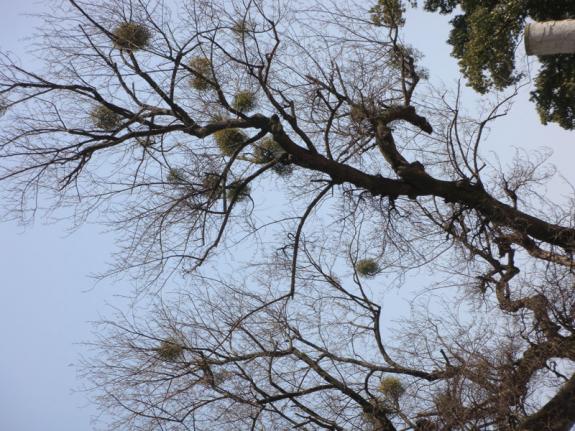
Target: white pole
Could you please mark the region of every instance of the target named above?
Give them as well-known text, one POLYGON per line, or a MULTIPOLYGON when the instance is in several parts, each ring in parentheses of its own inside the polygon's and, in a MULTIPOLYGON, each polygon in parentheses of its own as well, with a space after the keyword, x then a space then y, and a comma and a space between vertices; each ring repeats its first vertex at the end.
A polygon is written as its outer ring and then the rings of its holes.
POLYGON ((528 24, 525 29, 525 45, 527 55, 535 55, 542 56, 547 55, 575 53, 575 19, 569 19, 569 20, 538 22, 528 24))

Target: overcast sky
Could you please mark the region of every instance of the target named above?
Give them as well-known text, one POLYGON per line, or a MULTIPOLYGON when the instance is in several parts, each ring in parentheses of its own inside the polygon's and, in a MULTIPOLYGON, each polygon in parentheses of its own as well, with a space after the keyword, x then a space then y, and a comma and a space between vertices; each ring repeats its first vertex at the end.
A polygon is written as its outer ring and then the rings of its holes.
MULTIPOLYGON (((69 224, 64 222, 46 225, 40 217, 34 226, 23 228, 11 222, 0 225, 0 431, 79 431, 92 429, 89 418, 97 412, 87 404, 83 394, 73 394, 71 390, 79 385, 74 366, 83 348, 77 343, 91 339, 89 322, 106 313, 105 302, 114 302, 114 293, 120 293, 126 286, 101 283, 96 286, 87 274, 104 270, 113 248, 111 236, 102 234, 99 226, 88 226, 68 236, 69 224)), ((493 129, 488 148, 501 154, 504 160, 515 146, 530 150, 548 145, 555 152, 552 160, 571 181, 575 182, 575 171, 571 167, 575 154, 572 135, 553 126, 545 127, 540 125, 526 89, 518 100, 510 118, 502 121, 493 129)), ((433 79, 440 77, 450 86, 457 78, 457 63, 449 57, 449 49, 444 42, 448 30, 439 17, 430 17, 424 22, 417 18, 408 30, 407 38, 426 54, 425 62, 433 79)), ((26 12, 39 12, 43 2, 21 0, 4 2, 0 19, 0 49, 13 51, 25 59, 26 37, 32 35, 35 19, 20 15, 26 12)), ((550 190, 554 194, 567 194, 567 187, 550 190)))

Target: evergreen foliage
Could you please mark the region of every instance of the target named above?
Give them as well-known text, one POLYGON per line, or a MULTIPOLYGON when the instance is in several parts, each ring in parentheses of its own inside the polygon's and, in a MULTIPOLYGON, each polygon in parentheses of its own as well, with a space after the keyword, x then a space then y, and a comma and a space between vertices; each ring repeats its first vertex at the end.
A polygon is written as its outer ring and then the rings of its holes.
MULTIPOLYGON (((527 20, 544 21, 570 19, 575 18, 575 1, 568 0, 426 0, 424 6, 426 10, 447 14, 454 12, 458 6, 461 12, 451 19, 452 28, 449 39, 454 57, 458 59, 463 74, 467 77, 469 85, 480 93, 485 93, 493 89, 500 90, 515 84, 520 77, 515 70, 515 52, 520 40, 527 20)), ((531 94, 543 123, 555 122, 565 129, 575 129, 575 116, 573 112, 575 105, 575 55, 554 55, 540 58, 541 69, 536 79, 536 88, 531 94)))
POLYGON ((575 54, 573 55, 560 55, 545 57, 540 57, 541 69, 535 80, 535 84, 536 90, 531 93, 531 99, 536 102, 539 115, 543 124, 551 123, 556 123, 564 129, 575 129, 575 54))
POLYGON ((385 26, 393 28, 402 27, 405 23, 405 17, 404 19, 405 8, 402 0, 378 0, 377 4, 373 7, 370 10, 372 21, 376 26, 385 26))

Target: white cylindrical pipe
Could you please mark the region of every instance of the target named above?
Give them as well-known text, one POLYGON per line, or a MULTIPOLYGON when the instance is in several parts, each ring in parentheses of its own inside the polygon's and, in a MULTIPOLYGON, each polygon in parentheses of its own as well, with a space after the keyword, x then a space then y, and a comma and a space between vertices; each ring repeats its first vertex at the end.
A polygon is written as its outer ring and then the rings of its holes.
POLYGON ((528 24, 525 29, 525 45, 527 55, 535 55, 542 56, 547 55, 575 53, 575 19, 569 19, 569 20, 538 22, 528 24))

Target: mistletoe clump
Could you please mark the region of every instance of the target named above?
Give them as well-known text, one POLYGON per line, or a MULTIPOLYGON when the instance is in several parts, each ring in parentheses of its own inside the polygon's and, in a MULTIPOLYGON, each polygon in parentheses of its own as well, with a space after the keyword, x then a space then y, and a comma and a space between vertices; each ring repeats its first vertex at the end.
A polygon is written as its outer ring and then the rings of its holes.
POLYGON ((187 181, 187 179, 185 173, 182 169, 178 168, 170 168, 166 177, 166 181, 169 183, 174 184, 181 184, 187 181))
POLYGON ((242 130, 235 128, 229 128, 218 131, 214 133, 214 139, 218 147, 223 155, 227 156, 231 156, 242 147, 247 139, 246 134, 242 130))
POLYGON ((294 169, 293 165, 288 163, 288 162, 281 161, 277 163, 272 167, 273 171, 280 176, 287 176, 292 174, 294 170, 294 169))
POLYGON ((376 260, 368 258, 369 259, 362 259, 356 262, 355 268, 358 274, 362 276, 367 278, 371 278, 377 275, 381 270, 379 265, 376 260))
POLYGON ((7 112, 8 108, 7 109, 8 103, 5 99, 0 97, 0 117, 2 117, 7 112))
POLYGON ((223 178, 219 174, 213 173, 207 173, 204 177, 202 181, 202 185, 203 189, 202 193, 206 195, 210 200, 218 199, 222 198, 224 193, 223 178))
POLYGON ((238 181, 231 184, 227 189, 227 198, 229 202, 239 202, 244 200, 250 196, 250 192, 251 190, 248 184, 246 184, 240 181, 238 181))
POLYGON ((255 30, 255 23, 252 22, 245 19, 239 19, 233 23, 232 28, 231 28, 233 33, 240 38, 242 38, 246 35, 255 30))
POLYGON ((194 72, 194 76, 190 79, 190 83, 191 87, 199 91, 204 91, 208 90, 212 88, 212 84, 210 81, 214 79, 211 60, 205 57, 196 57, 189 61, 188 67, 194 72))
POLYGON ((282 147, 271 137, 267 137, 261 141, 254 149, 254 159, 255 163, 261 164, 265 164, 280 159, 285 153, 282 147))
POLYGON ((148 46, 151 36, 149 29, 145 26, 141 24, 133 22, 125 22, 118 25, 112 32, 115 47, 119 49, 124 49, 132 51, 140 50, 145 48, 148 46))
POLYGON ((271 136, 264 139, 255 147, 254 152, 253 162, 259 164, 267 164, 275 161, 276 163, 272 166, 272 170, 277 174, 281 176, 286 176, 293 173, 293 165, 289 163, 289 160, 285 157, 286 153, 277 141, 276 142, 271 136))
POLYGON ((405 389, 400 379, 393 377, 387 377, 382 379, 377 389, 387 398, 396 401, 405 393, 405 389))
POLYGON ((149 148, 153 147, 156 143, 151 137, 147 136, 148 137, 140 137, 135 140, 138 145, 144 148, 149 148))
POLYGON ((357 105, 353 105, 350 110, 350 118, 353 123, 358 126, 368 119, 368 115, 363 107, 357 105))
POLYGON ((257 105, 257 101, 256 97, 254 93, 250 91, 240 91, 235 94, 232 104, 232 107, 238 111, 243 112, 248 112, 254 109, 257 105))
POLYGON ((170 338, 161 342, 160 346, 155 349, 157 354, 162 360, 169 361, 174 361, 178 359, 182 356, 184 349, 182 345, 178 343, 174 338, 170 338))
POLYGON ((120 126, 122 117, 117 113, 106 106, 102 105, 93 109, 91 113, 91 118, 94 126, 100 129, 107 131, 111 131, 116 129, 120 126))

